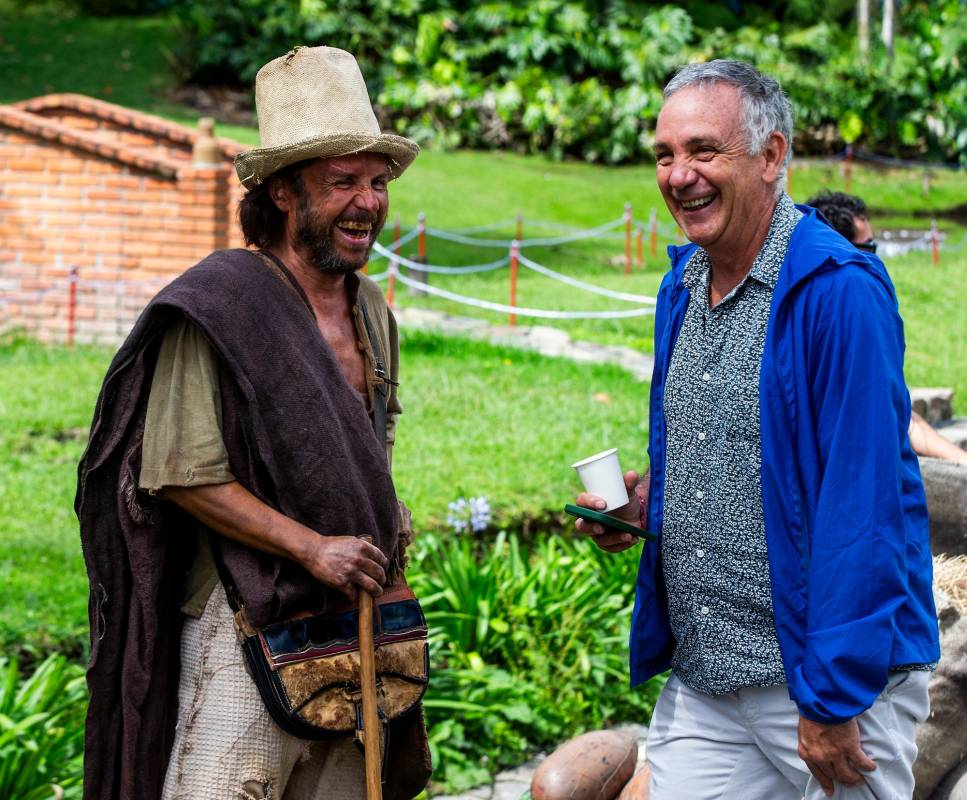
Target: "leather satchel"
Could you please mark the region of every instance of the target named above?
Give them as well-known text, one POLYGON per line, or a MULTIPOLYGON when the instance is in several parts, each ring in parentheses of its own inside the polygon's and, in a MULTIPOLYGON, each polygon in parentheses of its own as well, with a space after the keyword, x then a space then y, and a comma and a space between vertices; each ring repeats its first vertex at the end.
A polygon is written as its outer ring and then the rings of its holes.
MULTIPOLYGON (((248 624, 243 607, 235 612, 235 623, 247 664, 269 714, 281 728, 303 739, 334 739, 355 736, 361 743, 362 711, 358 633, 358 609, 348 606, 330 612, 315 614, 301 614, 258 630, 248 624)), ((427 628, 422 609, 409 587, 401 582, 374 599, 374 638, 378 710, 384 725, 412 712, 424 695, 429 675, 427 628)))

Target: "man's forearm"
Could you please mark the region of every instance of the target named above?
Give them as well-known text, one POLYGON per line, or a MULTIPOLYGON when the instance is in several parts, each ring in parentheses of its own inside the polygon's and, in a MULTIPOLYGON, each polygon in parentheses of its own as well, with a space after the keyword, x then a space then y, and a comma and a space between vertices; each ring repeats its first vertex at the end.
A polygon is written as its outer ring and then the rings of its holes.
POLYGON ((270 554, 287 558, 298 563, 323 584, 338 589, 354 600, 359 588, 377 597, 386 579, 387 557, 375 546, 354 536, 324 536, 275 510, 257 498, 237 481, 222 484, 193 487, 165 487, 160 495, 179 506, 213 530, 239 543, 270 554))
POLYGON ((235 541, 273 555, 281 556, 301 563, 311 539, 319 537, 314 531, 287 517, 261 501, 235 480, 229 483, 189 487, 166 487, 159 493, 163 498, 173 502, 210 528, 235 541))

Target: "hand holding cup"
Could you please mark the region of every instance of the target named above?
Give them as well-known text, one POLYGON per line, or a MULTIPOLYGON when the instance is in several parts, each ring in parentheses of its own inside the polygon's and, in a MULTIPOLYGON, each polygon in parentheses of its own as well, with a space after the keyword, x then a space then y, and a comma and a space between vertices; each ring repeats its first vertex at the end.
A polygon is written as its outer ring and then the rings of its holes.
MULTIPOLYGON (((640 507, 647 498, 647 486, 636 471, 630 471, 621 475, 616 450, 609 450, 573 464, 585 486, 585 491, 578 495, 575 501, 576 505, 607 513, 632 525, 640 526, 640 507)), ((609 552, 620 552, 633 546, 639 539, 634 535, 620 532, 595 522, 579 519, 576 523, 576 528, 580 533, 592 536, 597 546, 609 552)))

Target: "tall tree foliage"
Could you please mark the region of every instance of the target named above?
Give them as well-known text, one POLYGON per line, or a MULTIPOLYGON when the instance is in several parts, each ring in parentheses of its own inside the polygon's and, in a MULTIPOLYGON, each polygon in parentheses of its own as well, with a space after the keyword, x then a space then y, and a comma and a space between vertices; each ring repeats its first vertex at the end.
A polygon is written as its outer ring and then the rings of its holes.
POLYGON ((357 55, 381 114, 396 130, 438 146, 502 147, 616 163, 644 156, 661 102, 660 88, 681 63, 724 57, 745 58, 780 78, 797 107, 799 152, 831 151, 842 147, 842 126, 860 130, 858 144, 890 154, 967 161, 967 15, 958 0, 898 3, 893 60, 880 32, 869 40, 866 55, 860 59, 854 0, 831 0, 820 8, 804 0, 769 3, 695 1, 672 5, 626 0, 536 0, 474 3, 457 0, 243 0, 228 5, 217 0, 178 0, 175 10, 184 32, 180 51, 172 56, 190 82, 251 84, 259 66, 297 44, 329 44, 347 49, 357 55))

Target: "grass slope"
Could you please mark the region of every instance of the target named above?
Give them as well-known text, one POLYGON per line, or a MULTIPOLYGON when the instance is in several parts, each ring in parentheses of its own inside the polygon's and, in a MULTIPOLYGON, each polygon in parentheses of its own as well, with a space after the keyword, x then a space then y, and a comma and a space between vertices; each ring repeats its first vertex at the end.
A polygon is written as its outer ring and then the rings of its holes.
MULTIPOLYGON (((644 451, 645 388, 613 368, 582 367, 478 344, 407 334, 403 394, 405 404, 395 465, 401 493, 414 507, 419 525, 440 525, 448 502, 460 495, 487 495, 503 518, 538 515, 569 498, 573 482, 566 465, 573 458, 613 444, 632 454, 644 451)), ((71 507, 74 466, 83 446, 72 429, 87 426, 96 389, 110 354, 100 350, 43 349, 27 342, 0 348, 0 550, 14 556, 0 562, 0 599, 23 611, 0 619, 0 642, 16 641, 25 630, 35 645, 79 635, 76 620, 83 616, 82 579, 71 507)), ((655 185, 653 167, 645 165, 612 168, 503 153, 424 153, 392 188, 392 209, 409 227, 423 210, 432 226, 455 228, 525 216, 525 236, 552 232, 536 229, 535 219, 588 227, 619 217, 627 200, 641 219, 654 207, 665 225, 672 224, 655 185)), ((8 0, 0 0, 0 103, 53 91, 80 91, 191 123, 198 115, 163 98, 172 82, 165 51, 175 36, 170 22, 161 17, 94 19, 32 6, 25 12, 8 0)), ((937 268, 924 253, 889 261, 906 323, 908 380, 913 385, 953 385, 957 409, 967 408, 965 323, 967 251, 946 255, 937 268)), ((853 189, 890 216, 874 223, 913 221, 912 214, 952 207, 966 197, 963 173, 938 172, 929 195, 922 191, 922 172, 856 168, 853 189)), ((624 252, 621 239, 527 250, 537 261, 595 284, 631 293, 654 294, 666 265, 661 249, 629 277, 613 260, 624 252)), ((517 301, 523 306, 594 310, 627 307, 521 270, 517 301)), ((648 317, 621 321, 580 321, 560 324, 574 337, 650 349, 652 320, 648 317)), ((507 272, 432 278, 432 284, 468 295, 506 303, 507 272)), ((800 200, 821 188, 843 189, 839 166, 816 163, 796 166, 793 197, 800 200)), ((431 240, 429 256, 434 263, 465 264, 492 260, 502 253, 431 240)), ((464 306, 431 298, 415 298, 398 288, 397 300, 468 315, 464 306)), ((253 145, 258 133, 247 127, 221 130, 253 145)), ((497 323, 505 317, 483 311, 472 313, 497 323)), ((371 272, 385 270, 385 262, 373 261, 371 272)), ((510 238, 512 229, 485 235, 510 238)))
POLYGON ((21 341, 0 345, 0 553, 0 606, 6 610, 0 617, 0 653, 20 645, 40 656, 54 647, 76 656, 86 644, 87 582, 81 556, 73 505, 77 461, 81 456, 98 386, 111 356, 105 350, 49 348, 21 341))
MULTIPOLYGON (((570 462, 613 445, 621 448, 627 468, 643 468, 646 437, 646 386, 617 368, 582 365, 463 340, 406 331, 403 341, 402 395, 406 410, 400 422, 394 468, 399 493, 413 509, 416 530, 445 527, 447 503, 461 496, 488 496, 499 522, 505 523, 559 509, 579 488, 570 462)), ((7 610, 0 618, 0 653, 17 646, 42 654, 54 644, 76 655, 86 646, 86 581, 72 506, 77 464, 83 449, 97 391, 111 355, 106 349, 47 347, 19 339, 0 345, 0 548, 0 606, 7 610)))

